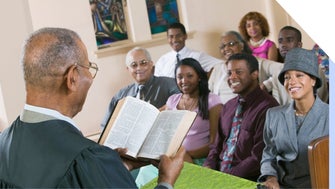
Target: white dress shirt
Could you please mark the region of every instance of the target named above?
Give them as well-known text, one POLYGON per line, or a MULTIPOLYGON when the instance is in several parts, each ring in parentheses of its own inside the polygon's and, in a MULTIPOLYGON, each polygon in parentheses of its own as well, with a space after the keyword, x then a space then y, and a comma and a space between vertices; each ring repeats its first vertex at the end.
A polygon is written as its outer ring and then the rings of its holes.
MULTIPOLYGON (((71 124, 80 131, 80 130, 76 125, 74 121, 69 117, 63 115, 59 112, 58 111, 46 108, 44 108, 36 106, 25 104, 24 106, 24 110, 26 110, 36 112, 38 113, 47 115, 55 118, 56 119, 62 120, 66 121, 71 124)), ((21 115, 20 118, 22 117, 21 115)))
MULTIPOLYGON (((193 58, 197 60, 201 64, 203 69, 207 72, 208 72, 217 64, 222 63, 222 60, 213 57, 205 53, 189 49, 189 48, 185 47, 178 52, 180 59, 181 60, 185 58, 193 58)), ((159 58, 155 65, 155 71, 154 75, 157 76, 162 76, 175 78, 174 72, 176 63, 177 63, 177 59, 176 58, 177 52, 172 50, 159 58)))

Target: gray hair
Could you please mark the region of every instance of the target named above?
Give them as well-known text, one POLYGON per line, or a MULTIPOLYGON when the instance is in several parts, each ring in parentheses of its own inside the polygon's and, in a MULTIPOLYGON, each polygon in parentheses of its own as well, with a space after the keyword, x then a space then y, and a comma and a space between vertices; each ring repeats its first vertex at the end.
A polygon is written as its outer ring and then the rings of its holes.
POLYGON ((243 45, 243 49, 242 51, 243 53, 252 54, 252 50, 250 48, 248 44, 238 32, 232 30, 230 31, 224 32, 221 36, 221 37, 225 37, 226 36, 231 35, 235 36, 238 41, 241 44, 239 45, 243 45))
POLYGON ((147 60, 150 61, 152 61, 151 56, 148 50, 144 48, 140 47, 135 47, 129 51, 126 56, 126 66, 129 66, 133 61, 132 53, 136 51, 140 51, 144 52, 145 55, 147 60))
POLYGON ((21 61, 20 61, 23 67, 24 77, 26 84, 30 84, 44 88, 52 87, 53 83, 49 83, 45 81, 45 77, 54 77, 64 75, 68 66, 73 64, 83 62, 85 55, 82 49, 79 45, 80 37, 74 31, 62 28, 42 28, 32 33, 27 39, 24 44, 22 54, 21 61))

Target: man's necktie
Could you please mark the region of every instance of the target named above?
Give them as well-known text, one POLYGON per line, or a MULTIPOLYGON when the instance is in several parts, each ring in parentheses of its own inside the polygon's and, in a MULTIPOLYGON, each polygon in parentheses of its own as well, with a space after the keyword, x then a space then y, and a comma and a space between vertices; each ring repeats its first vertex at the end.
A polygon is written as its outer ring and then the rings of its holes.
POLYGON ((136 98, 141 99, 143 99, 144 95, 143 96, 143 91, 144 85, 138 85, 137 93, 136 98))
POLYGON ((221 166, 220 170, 223 172, 231 168, 231 164, 233 159, 233 155, 235 151, 236 146, 242 120, 242 105, 244 101, 241 97, 239 100, 239 102, 237 108, 235 112, 235 116, 233 118, 232 126, 228 140, 226 142, 226 148, 223 155, 222 159, 221 166))
POLYGON ((180 61, 180 56, 177 52, 176 57, 177 63, 181 62, 180 61))

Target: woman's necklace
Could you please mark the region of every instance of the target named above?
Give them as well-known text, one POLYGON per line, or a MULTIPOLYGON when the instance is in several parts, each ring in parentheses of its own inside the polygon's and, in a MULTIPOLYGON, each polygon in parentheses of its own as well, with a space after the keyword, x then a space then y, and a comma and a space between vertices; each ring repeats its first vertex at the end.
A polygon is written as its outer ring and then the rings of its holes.
POLYGON ((296 116, 304 116, 309 112, 307 111, 308 112, 303 112, 295 110, 294 111, 296 116))
POLYGON ((296 129, 296 133, 298 134, 300 130, 300 129, 302 126, 305 120, 306 116, 306 114, 299 114, 295 113, 295 117, 296 129))
POLYGON ((250 42, 251 45, 256 47, 261 45, 265 40, 265 37, 262 38, 262 39, 256 42, 254 41, 250 38, 249 42, 250 42))
POLYGON ((296 128, 297 134, 299 133, 300 129, 302 126, 309 111, 303 112, 305 111, 300 111, 295 109, 294 111, 295 115, 296 128))
POLYGON ((194 110, 196 108, 197 104, 198 98, 191 98, 187 99, 182 97, 181 101, 181 105, 184 110, 194 110))

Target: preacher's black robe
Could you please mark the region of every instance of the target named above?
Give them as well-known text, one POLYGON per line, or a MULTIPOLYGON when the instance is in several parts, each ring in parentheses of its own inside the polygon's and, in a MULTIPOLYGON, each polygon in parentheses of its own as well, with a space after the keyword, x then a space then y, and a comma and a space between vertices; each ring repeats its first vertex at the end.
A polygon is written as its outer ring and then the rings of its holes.
POLYGON ((117 152, 107 147, 102 146, 86 138, 72 125, 66 121, 58 120, 52 120, 35 123, 24 123, 18 117, 12 126, 0 134, 0 188, 16 187, 31 188, 137 188, 134 180, 127 169, 124 166, 117 152))

